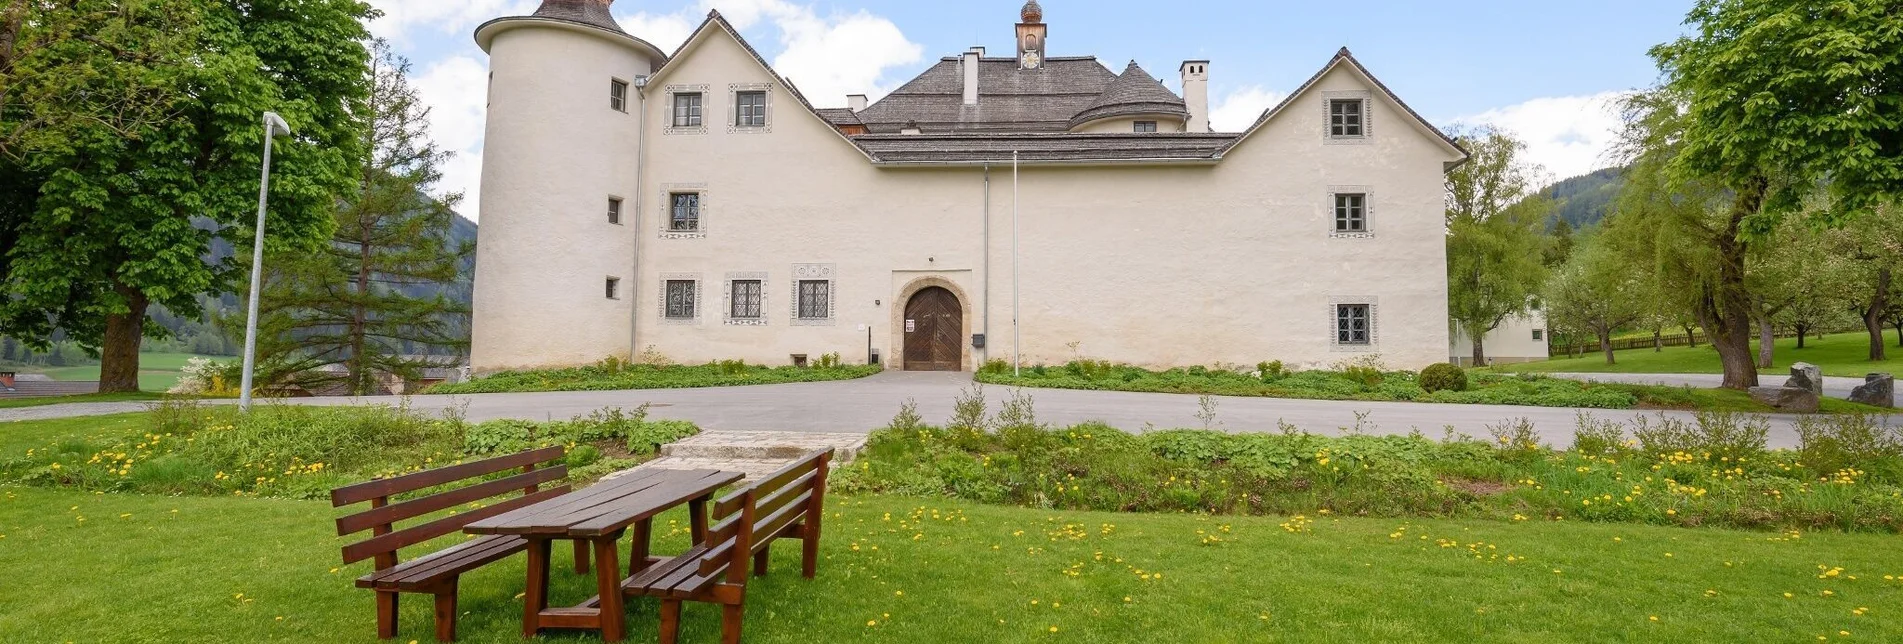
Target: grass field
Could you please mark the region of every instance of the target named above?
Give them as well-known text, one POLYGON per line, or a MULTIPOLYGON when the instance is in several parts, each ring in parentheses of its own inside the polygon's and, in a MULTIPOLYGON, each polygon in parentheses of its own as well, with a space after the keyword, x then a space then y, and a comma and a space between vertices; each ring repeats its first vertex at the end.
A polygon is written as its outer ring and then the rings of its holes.
MULTIPOLYGON (((1589 642, 1898 641, 1903 636, 1903 571, 1895 536, 1757 533, 1558 522, 1412 521, 1342 518, 1247 518, 1043 511, 884 496, 834 496, 829 505, 819 578, 799 578, 794 547, 777 549, 773 574, 750 585, 746 637, 749 642, 1415 642, 1589 642)), ((331 509, 321 502, 96 494, 0 487, 0 546, 7 554, 9 582, 0 588, 0 640, 115 642, 225 641, 374 642, 371 595, 350 585, 366 565, 339 566, 331 509)), ((463 577, 461 641, 519 642, 521 556, 463 577)), ((429 641, 428 601, 406 596, 399 639, 429 641)), ((716 641, 718 610, 689 604, 682 641, 716 641)), ((645 601, 632 603, 630 641, 653 641, 656 607, 645 601)), ((556 603, 577 602, 590 593, 588 579, 560 572, 553 593, 556 603)), ((657 525, 664 552, 684 547, 682 517, 669 515, 657 525)), ((588 635, 554 634, 547 641, 600 641, 588 635)), ((556 570, 566 567, 566 548, 557 548, 556 570)))
MULTIPOLYGON (((1500 370, 1521 372, 1599 373, 1723 373, 1717 352, 1706 343, 1696 347, 1668 347, 1659 352, 1649 348, 1615 352, 1617 364, 1607 365, 1601 352, 1570 359, 1565 358, 1495 367, 1500 370)), ((1816 364, 1829 376, 1861 377, 1870 372, 1903 373, 1903 348, 1896 345, 1894 333, 1886 335, 1888 361, 1872 362, 1868 360, 1868 334, 1858 332, 1806 339, 1806 348, 1797 350, 1795 338, 1778 340, 1774 344, 1775 367, 1760 372, 1786 374, 1790 364, 1801 361, 1816 364)))
POLYGON ((93 394, 0 399, 0 409, 9 409, 71 403, 110 402, 136 402, 157 401, 164 397, 162 393, 151 391, 142 392, 93 394))
MULTIPOLYGON (((148 392, 163 392, 176 384, 187 361, 194 357, 204 357, 216 360, 233 360, 228 356, 198 356, 194 354, 170 353, 140 353, 140 388, 148 392)), ((99 365, 65 367, 26 367, 8 368, 23 373, 43 373, 56 380, 67 381, 95 381, 99 379, 99 365)))

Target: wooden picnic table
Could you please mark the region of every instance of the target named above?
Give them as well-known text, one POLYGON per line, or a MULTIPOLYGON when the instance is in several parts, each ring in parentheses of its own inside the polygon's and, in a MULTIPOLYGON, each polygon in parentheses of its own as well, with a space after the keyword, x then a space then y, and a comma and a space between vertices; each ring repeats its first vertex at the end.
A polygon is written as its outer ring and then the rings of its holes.
POLYGON ((631 577, 663 559, 650 556, 653 517, 683 504, 690 505, 690 530, 695 545, 702 545, 707 535, 706 505, 717 490, 742 479, 743 473, 712 470, 653 470, 630 473, 585 489, 468 524, 464 531, 473 534, 516 535, 529 539, 523 629, 524 637, 533 637, 542 628, 598 629, 606 642, 623 641, 626 629, 621 573, 615 543, 624 533, 633 528, 627 576, 631 577), (579 605, 567 608, 548 608, 549 559, 552 539, 569 539, 588 542, 594 555, 598 595, 579 605))

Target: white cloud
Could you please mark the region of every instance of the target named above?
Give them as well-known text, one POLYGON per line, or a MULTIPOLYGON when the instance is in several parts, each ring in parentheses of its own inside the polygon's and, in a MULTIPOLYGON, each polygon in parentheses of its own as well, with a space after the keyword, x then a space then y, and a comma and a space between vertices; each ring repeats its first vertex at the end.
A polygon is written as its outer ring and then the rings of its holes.
POLYGON ((1623 125, 1616 107, 1626 92, 1611 91, 1592 95, 1540 98, 1451 120, 1450 125, 1470 126, 1491 125, 1511 133, 1525 142, 1528 159, 1543 166, 1553 179, 1565 179, 1616 164, 1611 152, 1623 125))
POLYGON ((473 220, 478 219, 482 145, 486 124, 487 69, 485 64, 470 56, 453 56, 427 65, 414 79, 414 84, 423 102, 430 106, 430 138, 441 148, 456 153, 442 168, 443 178, 438 187, 441 193, 462 191, 465 197, 457 210, 473 220))
POLYGON ((417 28, 433 28, 443 33, 454 33, 468 30, 485 21, 502 16, 526 15, 534 11, 539 3, 535 0, 368 0, 371 5, 384 13, 383 17, 369 23, 368 28, 374 36, 385 38, 400 44, 407 43, 409 34, 417 28))
POLYGON ((782 51, 770 61, 773 67, 818 106, 844 106, 846 95, 861 93, 877 98, 890 90, 897 82, 884 77, 888 70, 920 61, 924 47, 909 40, 891 20, 863 11, 822 16, 811 6, 783 0, 702 0, 697 5, 674 13, 654 14, 642 12, 620 18, 623 29, 672 53, 701 22, 708 10, 718 9, 736 29, 744 31, 763 23, 777 29, 782 51))
POLYGON ((1258 120, 1266 110, 1278 104, 1286 97, 1285 93, 1272 91, 1260 86, 1247 86, 1228 93, 1212 105, 1210 113, 1211 130, 1218 132, 1240 132, 1246 130, 1258 120))

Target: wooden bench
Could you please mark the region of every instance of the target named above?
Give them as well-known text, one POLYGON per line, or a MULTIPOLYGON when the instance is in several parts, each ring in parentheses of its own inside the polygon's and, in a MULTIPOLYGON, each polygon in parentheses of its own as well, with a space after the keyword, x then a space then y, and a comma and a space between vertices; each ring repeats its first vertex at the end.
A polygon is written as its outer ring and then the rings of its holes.
POLYGON ((623 594, 661 599, 660 644, 676 644, 683 600, 722 604, 722 643, 739 643, 750 557, 753 576, 766 575, 772 542, 778 539, 802 540, 802 575, 811 579, 816 573, 824 493, 832 452, 826 449, 807 454, 795 462, 716 501, 710 518, 718 523, 708 530, 706 539, 682 555, 650 565, 622 583, 623 594))
MULTIPOLYGON (((512 535, 492 535, 475 538, 407 562, 398 563, 397 550, 461 531, 466 524, 568 493, 564 447, 555 446, 351 485, 331 491, 334 508, 368 501, 371 509, 335 520, 340 537, 370 529, 371 538, 342 547, 344 564, 374 558, 376 571, 355 581, 358 587, 376 590, 379 638, 388 639, 396 636, 399 593, 434 594, 436 637, 445 642, 455 638, 457 584, 459 575, 526 549, 527 539, 512 535), (468 485, 391 504, 392 496, 467 480, 468 485), (453 509, 454 513, 396 530, 393 523, 453 509), (523 494, 473 509, 461 506, 508 494, 519 490, 523 494), (519 468, 520 473, 485 482, 478 478, 519 468)), ((588 571, 584 544, 577 542, 575 564, 579 573, 588 571)))

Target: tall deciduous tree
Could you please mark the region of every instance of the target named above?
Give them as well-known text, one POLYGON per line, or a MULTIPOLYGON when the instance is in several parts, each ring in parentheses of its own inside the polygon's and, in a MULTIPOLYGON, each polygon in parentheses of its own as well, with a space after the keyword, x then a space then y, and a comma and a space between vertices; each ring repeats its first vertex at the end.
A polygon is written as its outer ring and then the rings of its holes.
POLYGON ((161 304, 181 315, 199 315, 198 294, 232 290, 237 262, 206 263, 213 237, 251 238, 265 111, 279 111, 293 127, 296 136, 282 139, 275 154, 269 229, 274 246, 306 246, 330 236, 336 196, 350 189, 364 148, 360 116, 368 93, 363 21, 373 12, 359 0, 81 0, 55 8, 103 6, 105 15, 146 10, 194 27, 180 34, 151 26, 117 35, 86 30, 19 59, 21 78, 61 69, 104 70, 81 81, 90 89, 68 105, 42 103, 7 117, 29 119, 66 110, 109 112, 131 96, 151 96, 164 108, 157 117, 110 125, 78 123, 57 137, 44 137, 21 170, 45 177, 8 253, 4 322, 42 342, 55 327, 101 355, 101 391, 136 391, 140 340, 159 329, 145 317, 148 305, 161 304))
POLYGON ((319 253, 285 253, 270 260, 263 306, 268 312, 261 320, 260 355, 269 367, 265 382, 294 382, 309 389, 339 383, 354 396, 379 393, 379 378, 386 374, 413 379, 430 361, 403 353, 406 344, 458 349, 468 345, 456 321, 468 311, 438 292, 425 294, 426 288, 455 282, 471 247, 449 241, 456 193, 439 199, 428 194, 441 176, 439 167, 450 155, 427 141, 428 113, 408 80, 409 64, 377 40, 369 73, 373 86, 365 114, 369 123, 364 144, 371 152, 357 172, 357 183, 335 214, 335 235, 319 253), (341 364, 342 370, 319 369, 341 364))
POLYGON ((1821 2, 1817 0, 1699 0, 1686 19, 1693 33, 1650 51, 1664 75, 1661 87, 1630 102, 1631 142, 1664 166, 1675 184, 1695 183, 1720 189, 1720 213, 1699 241, 1708 245, 1709 264, 1701 269, 1691 307, 1721 355, 1725 387, 1742 388, 1758 384, 1750 353, 1752 306, 1746 283, 1746 259, 1751 245, 1803 206, 1804 199, 1823 186, 1830 198, 1821 218, 1835 223, 1859 216, 1903 193, 1903 28, 1903 4, 1892 2, 1821 2))
POLYGON ((1869 360, 1882 361, 1887 359, 1887 344, 1885 340, 1886 318, 1903 272, 1903 207, 1885 205, 1876 209, 1874 213, 1848 223, 1828 234, 1827 250, 1847 268, 1838 275, 1851 292, 1849 298, 1869 337, 1869 360))
POLYGON ((1447 262, 1450 316, 1472 344, 1474 365, 1486 365, 1484 338, 1510 316, 1525 314, 1547 275, 1541 256, 1543 229, 1552 209, 1552 201, 1532 190, 1539 167, 1523 159, 1525 145, 1507 133, 1488 127, 1457 134, 1458 139, 1471 155, 1467 162, 1446 174, 1447 262))

